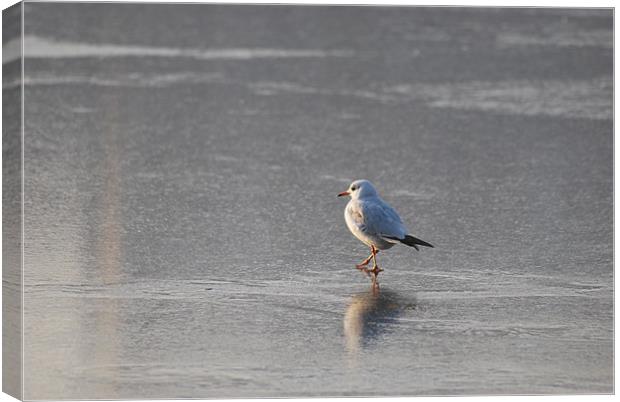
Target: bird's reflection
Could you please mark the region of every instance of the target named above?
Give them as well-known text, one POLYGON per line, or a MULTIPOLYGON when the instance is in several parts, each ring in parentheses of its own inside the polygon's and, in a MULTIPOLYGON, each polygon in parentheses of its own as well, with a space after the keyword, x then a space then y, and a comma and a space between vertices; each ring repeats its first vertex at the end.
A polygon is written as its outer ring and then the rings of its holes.
POLYGON ((377 340, 390 330, 392 325, 405 308, 415 308, 415 298, 403 298, 395 292, 388 290, 371 288, 369 291, 357 294, 353 296, 345 312, 344 319, 344 332, 346 343, 346 347, 349 352, 356 352, 363 348, 369 347, 374 344, 377 340))

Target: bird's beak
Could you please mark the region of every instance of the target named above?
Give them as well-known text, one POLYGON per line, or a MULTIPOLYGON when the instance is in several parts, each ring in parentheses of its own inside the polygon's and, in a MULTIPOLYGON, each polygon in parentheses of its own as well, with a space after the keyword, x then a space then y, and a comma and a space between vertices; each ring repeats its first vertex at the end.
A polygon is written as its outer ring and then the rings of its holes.
POLYGON ((339 193, 338 196, 339 197, 350 195, 350 192, 346 191, 339 193))

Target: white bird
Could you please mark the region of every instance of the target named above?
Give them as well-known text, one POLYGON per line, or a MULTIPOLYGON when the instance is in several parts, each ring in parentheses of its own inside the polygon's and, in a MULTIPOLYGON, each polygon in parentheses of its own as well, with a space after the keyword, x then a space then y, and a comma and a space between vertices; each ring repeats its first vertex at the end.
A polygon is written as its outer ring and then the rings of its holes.
POLYGON ((418 245, 429 247, 434 247, 433 245, 410 235, 401 218, 391 206, 381 199, 372 183, 366 180, 357 180, 351 183, 347 191, 342 192, 337 196, 352 196, 346 207, 344 213, 347 226, 354 236, 370 247, 371 255, 355 267, 367 274, 373 274, 373 282, 375 285, 377 276, 382 270, 377 266, 376 255, 379 250, 386 250, 398 243, 402 243, 419 250, 418 245), (370 262, 372 258, 373 264, 372 270, 365 268, 370 262))

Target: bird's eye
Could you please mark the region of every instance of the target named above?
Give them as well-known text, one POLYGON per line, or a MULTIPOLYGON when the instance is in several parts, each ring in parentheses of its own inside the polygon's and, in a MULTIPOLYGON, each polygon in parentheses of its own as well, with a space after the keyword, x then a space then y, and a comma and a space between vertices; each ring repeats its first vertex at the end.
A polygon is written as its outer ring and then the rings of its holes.
POLYGON ((356 189, 355 185, 354 187, 353 185, 351 188, 352 191, 355 191, 356 189))

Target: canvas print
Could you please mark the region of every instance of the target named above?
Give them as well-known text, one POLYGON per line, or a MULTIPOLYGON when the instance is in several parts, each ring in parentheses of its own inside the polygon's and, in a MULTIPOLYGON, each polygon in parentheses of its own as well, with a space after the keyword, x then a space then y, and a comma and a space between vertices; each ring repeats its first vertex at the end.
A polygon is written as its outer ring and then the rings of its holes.
POLYGON ((613 394, 613 9, 101 3, 25 2, 3 11, 3 201, 4 391, 27 400, 553 394, 613 394))

